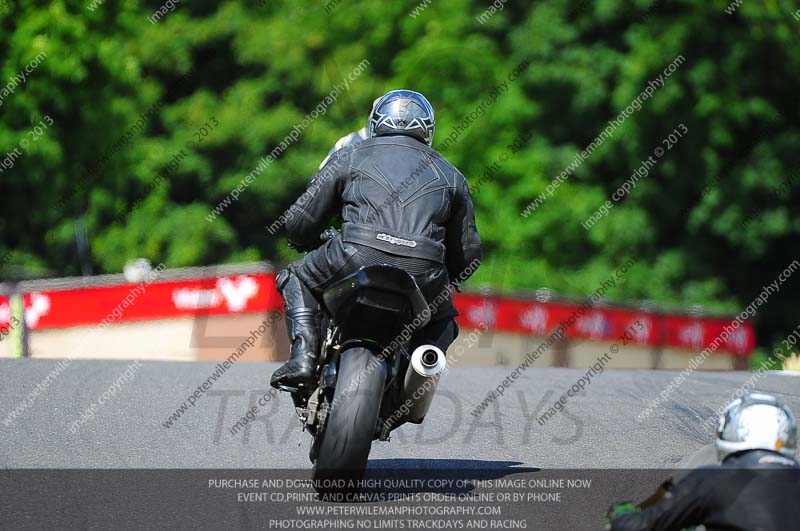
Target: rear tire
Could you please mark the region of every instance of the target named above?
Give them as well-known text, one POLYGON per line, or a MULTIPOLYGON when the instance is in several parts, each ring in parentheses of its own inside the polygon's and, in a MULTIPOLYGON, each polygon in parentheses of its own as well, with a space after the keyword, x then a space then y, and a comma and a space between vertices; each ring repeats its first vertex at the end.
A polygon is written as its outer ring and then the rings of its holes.
POLYGON ((315 486, 319 492, 328 492, 332 489, 323 487, 327 480, 339 479, 358 480, 363 477, 372 443, 376 430, 387 372, 387 363, 366 349, 359 346, 345 350, 341 355, 333 400, 323 432, 316 437, 322 439, 313 443, 318 445, 313 470, 313 478, 315 486))

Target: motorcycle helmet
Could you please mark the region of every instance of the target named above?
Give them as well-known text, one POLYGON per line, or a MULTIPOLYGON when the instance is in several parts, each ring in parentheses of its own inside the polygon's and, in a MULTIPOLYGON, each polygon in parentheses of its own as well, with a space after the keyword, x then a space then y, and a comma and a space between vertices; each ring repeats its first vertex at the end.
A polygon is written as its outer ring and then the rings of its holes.
POLYGON ((792 457, 797 448, 797 421, 791 410, 773 396, 760 393, 750 393, 731 402, 720 417, 717 430, 716 445, 720 461, 737 452, 760 449, 778 452, 792 457))
POLYGON ((414 137, 430 146, 432 145, 435 129, 435 120, 433 108, 427 99, 420 93, 408 90, 392 90, 377 100, 374 104, 370 115, 368 131, 371 137, 386 135, 399 134, 414 137))

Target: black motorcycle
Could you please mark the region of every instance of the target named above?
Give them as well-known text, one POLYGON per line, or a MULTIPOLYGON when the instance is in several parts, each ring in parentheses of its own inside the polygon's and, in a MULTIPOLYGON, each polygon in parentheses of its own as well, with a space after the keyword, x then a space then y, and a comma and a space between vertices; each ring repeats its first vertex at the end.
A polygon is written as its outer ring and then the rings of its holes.
POLYGON ((445 354, 435 345, 422 345, 409 354, 410 327, 416 330, 428 323, 427 303, 414 278, 402 269, 386 265, 365 266, 331 287, 323 294, 325 314, 321 326, 322 345, 314 380, 316 386, 295 388, 281 387, 291 393, 296 410, 305 430, 313 436, 309 457, 312 462, 315 485, 332 478, 360 479, 363 475, 373 440, 388 441, 390 432, 406 422, 421 423, 428 410, 441 372, 445 367, 445 354))

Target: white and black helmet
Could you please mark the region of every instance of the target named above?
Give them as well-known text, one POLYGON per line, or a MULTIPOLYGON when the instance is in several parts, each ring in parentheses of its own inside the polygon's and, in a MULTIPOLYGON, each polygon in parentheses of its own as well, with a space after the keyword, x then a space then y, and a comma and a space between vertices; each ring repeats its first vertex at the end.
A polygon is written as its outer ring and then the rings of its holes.
POLYGON ((368 129, 371 137, 395 134, 399 134, 411 136, 425 142, 428 146, 432 145, 435 129, 435 121, 433 108, 423 94, 409 90, 393 90, 384 95, 375 102, 370 116, 368 129))
POLYGON ((760 393, 751 393, 730 403, 720 418, 717 430, 716 446, 720 462, 729 455, 740 451, 762 449, 781 453, 792 457, 797 449, 797 421, 791 410, 773 396, 760 393))

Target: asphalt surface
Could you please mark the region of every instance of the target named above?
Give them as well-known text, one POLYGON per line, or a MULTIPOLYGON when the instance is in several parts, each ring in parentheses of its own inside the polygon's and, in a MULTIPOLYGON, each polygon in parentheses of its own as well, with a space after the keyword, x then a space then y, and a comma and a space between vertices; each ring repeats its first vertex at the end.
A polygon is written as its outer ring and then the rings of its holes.
MULTIPOLYGON (((302 432, 288 396, 280 395, 258 411, 256 420, 234 435, 228 430, 268 389, 267 380, 278 363, 236 363, 169 428, 163 424, 216 369, 215 363, 142 362, 129 381, 117 385, 115 396, 98 405, 103 395, 126 371, 129 361, 74 361, 29 401, 30 394, 56 366, 57 360, 4 360, 0 360, 0 466, 7 468, 141 468, 307 469, 310 437, 302 432), (26 408, 9 422, 8 413, 23 402, 26 408), (94 418, 81 417, 94 403, 94 418)), ((712 434, 706 422, 752 374, 743 372, 696 372, 686 380, 652 416, 640 423, 634 418, 679 373, 664 371, 607 370, 595 378, 582 394, 569 399, 564 410, 541 425, 536 420, 586 371, 554 368, 529 369, 479 417, 470 413, 505 377, 512 367, 455 368, 444 377, 424 425, 406 425, 394 433, 391 442, 375 442, 369 468, 484 467, 522 466, 550 469, 674 468, 710 443, 712 434)), ((755 382, 757 388, 783 398, 795 411, 800 411, 800 378, 772 372, 755 382)))

